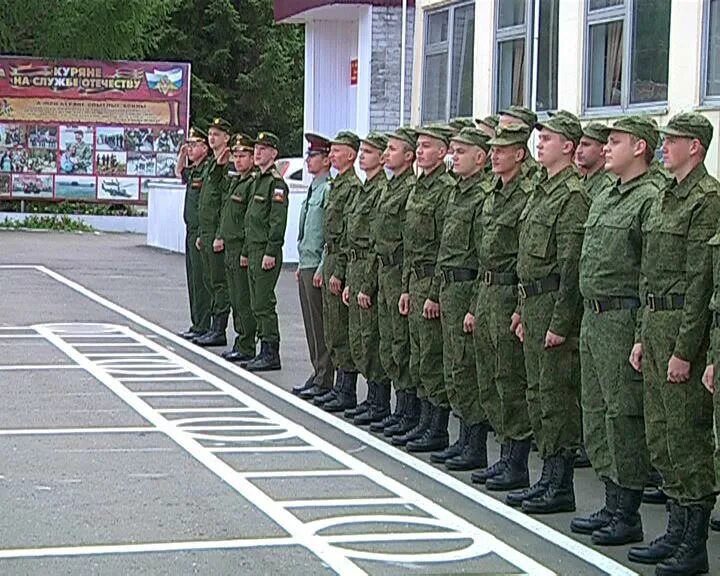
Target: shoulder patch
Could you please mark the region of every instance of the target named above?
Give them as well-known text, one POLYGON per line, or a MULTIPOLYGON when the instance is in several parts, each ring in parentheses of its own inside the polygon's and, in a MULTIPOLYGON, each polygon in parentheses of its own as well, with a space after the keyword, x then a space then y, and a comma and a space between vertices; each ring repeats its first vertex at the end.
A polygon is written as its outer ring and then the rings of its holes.
POLYGON ((284 202, 286 193, 284 188, 279 186, 276 186, 273 191, 272 196, 272 200, 275 202, 282 203, 284 202))

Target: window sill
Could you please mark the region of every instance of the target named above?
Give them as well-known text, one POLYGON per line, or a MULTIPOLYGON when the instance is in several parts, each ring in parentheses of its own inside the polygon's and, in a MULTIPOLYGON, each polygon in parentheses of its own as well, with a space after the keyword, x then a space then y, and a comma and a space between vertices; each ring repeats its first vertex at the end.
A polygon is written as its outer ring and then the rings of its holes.
POLYGON ((633 106, 623 109, 618 107, 608 108, 585 109, 579 119, 583 121, 611 120, 621 118, 629 115, 642 114, 640 115, 662 116, 668 114, 668 108, 666 104, 657 104, 648 106, 638 105, 633 106))
POLYGON ((716 111, 720 110, 720 98, 715 99, 708 99, 704 101, 698 106, 693 109, 694 111, 699 112, 707 112, 716 111))

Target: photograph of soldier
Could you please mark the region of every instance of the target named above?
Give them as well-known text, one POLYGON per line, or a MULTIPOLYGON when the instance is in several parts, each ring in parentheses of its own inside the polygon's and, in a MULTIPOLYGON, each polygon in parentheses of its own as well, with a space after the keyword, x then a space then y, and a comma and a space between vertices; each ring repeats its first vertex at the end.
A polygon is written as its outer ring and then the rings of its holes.
POLYGON ((27 152, 24 148, 6 149, 0 148, 0 172, 24 172, 27 160, 27 152))
POLYGON ((28 146, 31 148, 57 149, 58 143, 58 131, 57 127, 51 126, 34 125, 29 127, 28 134, 28 146))
POLYGON ((93 174, 93 133, 91 128, 80 126, 60 126, 60 157, 59 161, 60 167, 60 171, 66 174, 93 174))
POLYGON ((125 175, 127 172, 127 152, 96 152, 96 173, 102 175, 125 175))
POLYGON ((154 149, 154 137, 153 130, 149 128, 125 128, 125 149, 128 151, 137 151, 152 152, 154 149))
POLYGON ((32 149, 27 153, 27 157, 25 169, 26 172, 41 173, 53 173, 57 172, 57 157, 55 151, 42 149, 32 149))
POLYGON ((164 129, 156 130, 154 141, 154 149, 156 152, 169 153, 177 153, 184 137, 184 131, 180 129, 175 129, 170 128, 164 129))
POLYGON ((0 124, 0 146, 13 147, 20 146, 24 146, 26 142, 26 129, 24 125, 0 124))
POLYGON ((137 152, 131 152, 127 154, 127 174, 130 175, 151 176, 155 176, 156 172, 156 157, 152 154, 137 152))
POLYGON ((175 154, 156 154, 156 176, 169 178, 174 176, 177 157, 175 154))
POLYGON ((125 150, 125 129, 122 127, 96 127, 96 151, 121 151, 125 150))
POLYGON ((10 175, 6 174, 0 174, 0 196, 7 197, 5 196, 10 196, 11 190, 11 179, 10 175))

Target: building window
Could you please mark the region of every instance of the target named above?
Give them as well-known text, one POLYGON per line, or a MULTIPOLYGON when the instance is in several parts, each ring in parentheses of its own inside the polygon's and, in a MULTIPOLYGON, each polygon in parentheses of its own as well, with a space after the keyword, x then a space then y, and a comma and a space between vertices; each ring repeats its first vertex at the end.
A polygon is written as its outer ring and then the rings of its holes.
POLYGON ((720 0, 706 0, 705 5, 705 98, 720 99, 720 0))
POLYGON ((452 117, 472 116, 474 30, 474 3, 465 2, 439 10, 428 11, 425 16, 425 30, 422 105, 422 122, 448 121, 452 117))
POLYGON ((667 101, 669 40, 671 0, 587 0, 586 65, 586 86, 585 109, 616 107, 623 109, 663 103, 667 101))
POLYGON ((511 105, 519 105, 528 106, 540 111, 557 109, 558 16, 559 0, 496 0, 496 11, 497 17, 495 34, 496 46, 495 99, 495 109, 501 110, 511 105), (533 70, 533 37, 537 38, 537 69, 533 70), (534 98, 534 106, 530 105, 534 98))

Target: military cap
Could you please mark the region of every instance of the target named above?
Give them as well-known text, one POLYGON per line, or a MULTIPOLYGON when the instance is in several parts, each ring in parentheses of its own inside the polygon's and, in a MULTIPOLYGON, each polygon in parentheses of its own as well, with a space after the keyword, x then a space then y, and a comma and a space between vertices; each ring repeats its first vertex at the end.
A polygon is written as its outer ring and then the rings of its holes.
POLYGON ((352 148, 357 152, 360 146, 360 138, 354 133, 350 131, 339 131, 336 136, 335 139, 331 140, 330 144, 340 145, 344 145, 348 146, 352 148))
POLYGON ((522 125, 508 125, 506 126, 498 126, 496 129, 496 136, 488 141, 489 146, 506 146, 518 144, 521 145, 526 145, 531 133, 530 127, 522 125))
POLYGON ((582 136, 582 128, 579 119, 574 115, 566 111, 558 111, 545 121, 536 123, 536 129, 546 129, 563 136, 567 139, 577 144, 582 136))
POLYGON ((478 125, 483 125, 493 130, 495 130, 499 122, 499 118, 498 115, 492 115, 482 118, 476 118, 474 122, 478 125))
POLYGON ((231 147, 233 151, 252 151, 254 147, 254 140, 249 135, 241 133, 233 135, 231 142, 232 143, 231 147))
POLYGON ((615 131, 627 133, 645 141, 648 147, 653 151, 656 149, 659 139, 659 134, 656 122, 651 118, 647 116, 634 115, 625 117, 617 121, 610 127, 610 131, 615 131))
POLYGON ((274 148, 274 149, 279 150, 279 138, 274 134, 270 132, 260 131, 257 136, 254 143, 258 145, 262 145, 274 148))
POLYGON ((375 132, 370 132, 365 138, 361 139, 361 142, 365 143, 377 149, 377 150, 384 151, 387 145, 388 139, 386 135, 375 132))
POLYGON ((502 111, 501 110, 500 115, 510 116, 520 120, 532 129, 537 124, 537 115, 534 111, 522 106, 513 105, 502 111))
POLYGON ((684 137, 694 139, 698 139, 705 149, 708 148, 713 136, 713 127, 709 120, 701 114, 687 112, 674 115, 665 127, 658 129, 664 135, 684 137))
POLYGON ((458 134, 463 128, 472 127, 476 126, 473 119, 468 117, 459 117, 449 120, 448 126, 452 129, 458 134))
POLYGON ((598 142, 602 144, 606 144, 610 130, 611 129, 607 126, 597 122, 592 122, 583 127, 583 136, 589 138, 598 142))
POLYGON ((309 145, 307 152, 309 155, 316 154, 328 154, 330 149, 330 140, 318 134, 312 133, 306 133, 303 137, 308 141, 309 145))
POLYGON ((489 137, 483 132, 480 129, 472 127, 467 127, 462 129, 459 133, 451 138, 451 141, 458 142, 482 148, 486 153, 490 147, 488 143, 489 137))
POLYGON ((405 143, 412 148, 415 149, 417 145, 417 136, 416 131, 408 127, 399 127, 393 132, 387 134, 388 139, 396 139, 401 141, 405 143))
POLYGON ((448 146, 451 137, 453 136, 453 130, 447 125, 435 124, 419 128, 415 130, 416 136, 425 136, 439 140, 448 146))
POLYGON ((220 130, 230 135, 232 132, 232 127, 230 123, 222 118, 216 116, 210 124, 210 128, 215 128, 220 130))
POLYGON ((194 142, 207 143, 207 133, 199 128, 197 127, 191 127, 187 139, 186 137, 186 142, 194 142))

